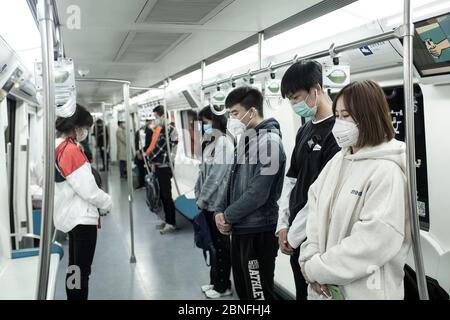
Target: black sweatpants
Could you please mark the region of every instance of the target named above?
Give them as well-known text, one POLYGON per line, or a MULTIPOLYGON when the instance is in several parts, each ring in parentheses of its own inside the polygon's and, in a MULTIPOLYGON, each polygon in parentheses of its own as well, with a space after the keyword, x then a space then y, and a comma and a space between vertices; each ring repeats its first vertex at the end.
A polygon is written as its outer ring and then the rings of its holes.
POLYGON ((307 291, 308 285, 305 280, 301 271, 300 265, 299 262, 300 250, 300 246, 296 249, 295 249, 293 254, 290 258, 290 262, 294 277, 295 284, 296 290, 296 300, 307 300, 308 293, 307 291))
POLYGON ((262 233, 241 235, 232 235, 232 264, 235 287, 238 295, 241 300, 275 300, 274 289, 274 277, 275 261, 279 247, 277 238, 274 231, 262 233))
POLYGON ((211 233, 213 244, 216 252, 215 256, 211 256, 210 283, 212 285, 214 285, 214 290, 220 293, 224 293, 227 289, 231 289, 231 283, 230 279, 231 271, 231 259, 230 236, 222 235, 219 231, 215 222, 214 213, 205 211, 205 214, 211 233))
POLYGON ((157 177, 160 189, 160 197, 163 204, 165 215, 165 223, 175 226, 176 225, 175 212, 175 207, 174 202, 172 196, 172 182, 171 184, 172 172, 170 167, 160 168, 156 167, 155 172, 156 177, 157 177))
POLYGON ((91 267, 93 260, 96 246, 97 236, 97 225, 78 225, 68 233, 69 235, 69 267, 66 276, 66 292, 68 300, 88 300, 88 289, 89 277, 91 273, 91 267))

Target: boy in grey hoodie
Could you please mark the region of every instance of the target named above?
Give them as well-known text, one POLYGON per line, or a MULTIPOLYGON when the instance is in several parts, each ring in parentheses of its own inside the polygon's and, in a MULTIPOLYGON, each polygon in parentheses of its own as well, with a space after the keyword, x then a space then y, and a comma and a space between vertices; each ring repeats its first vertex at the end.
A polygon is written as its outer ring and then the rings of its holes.
POLYGON ((232 233, 232 264, 235 287, 240 299, 245 300, 259 299, 258 300, 273 299, 275 259, 278 251, 278 242, 275 233, 278 217, 278 206, 277 202, 280 197, 283 185, 286 158, 281 139, 280 126, 275 119, 263 120, 263 97, 259 91, 248 87, 241 87, 230 93, 226 101, 226 106, 230 111, 232 119, 229 120, 228 128, 236 137, 241 135, 235 154, 235 161, 227 187, 227 191, 215 217, 216 223, 221 233, 226 234, 232 233))

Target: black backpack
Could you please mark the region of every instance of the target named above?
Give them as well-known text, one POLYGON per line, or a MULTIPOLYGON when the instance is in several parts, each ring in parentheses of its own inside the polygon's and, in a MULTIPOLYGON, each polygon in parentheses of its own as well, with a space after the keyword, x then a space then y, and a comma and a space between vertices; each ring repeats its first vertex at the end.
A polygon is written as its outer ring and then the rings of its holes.
POLYGON ((145 179, 146 195, 146 202, 149 208, 153 213, 158 214, 161 210, 162 208, 160 196, 160 190, 158 181, 154 173, 149 171, 145 179))
POLYGON ((195 245, 199 248, 203 250, 203 255, 206 262, 207 266, 210 266, 211 260, 215 255, 215 250, 212 239, 211 231, 207 221, 206 215, 204 211, 200 211, 200 213, 194 217, 193 221, 194 231, 194 239, 195 245), (207 252, 211 253, 210 254, 210 262, 208 265, 207 258, 207 252))
MULTIPOLYGON (((404 300, 419 300, 419 293, 417 283, 416 273, 409 265, 405 265, 404 270, 405 273, 404 284, 405 295, 404 300)), ((426 276, 426 281, 430 300, 449 300, 449 296, 447 292, 440 286, 438 281, 430 277, 426 276)))

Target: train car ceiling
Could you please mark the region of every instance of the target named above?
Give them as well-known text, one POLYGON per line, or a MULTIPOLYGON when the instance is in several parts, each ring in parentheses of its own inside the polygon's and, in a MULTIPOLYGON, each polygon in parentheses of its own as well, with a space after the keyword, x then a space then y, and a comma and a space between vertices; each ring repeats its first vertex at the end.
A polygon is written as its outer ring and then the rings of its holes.
MULTIPOLYGON (((81 16, 79 29, 73 28, 70 23, 73 13, 73 1, 64 0, 57 3, 66 56, 74 59, 77 69, 89 70, 89 77, 115 78, 131 80, 135 86, 148 86, 156 83, 220 52, 232 53, 229 48, 253 36, 259 32, 278 24, 293 16, 294 13, 303 11, 321 3, 319 15, 354 1, 320 1, 316 0, 300 1, 281 0, 276 2, 267 0, 186 1, 144 0, 129 1, 111 0, 92 1, 86 0, 76 2, 81 16), (101 15, 97 13, 108 10, 108 14, 101 15), (186 54, 186 52, 195 52, 195 54, 186 54)), ((102 84, 80 84, 79 89, 79 102, 87 104, 92 101, 104 101, 116 104, 122 100, 120 90, 113 86, 102 84)))

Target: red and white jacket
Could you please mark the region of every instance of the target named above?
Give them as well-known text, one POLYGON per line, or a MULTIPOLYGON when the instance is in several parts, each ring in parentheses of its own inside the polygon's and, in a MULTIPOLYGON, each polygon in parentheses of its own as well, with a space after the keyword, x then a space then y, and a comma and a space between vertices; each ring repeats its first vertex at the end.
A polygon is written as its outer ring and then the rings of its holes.
POLYGON ((71 139, 66 139, 58 138, 55 144, 55 156, 58 161, 58 167, 65 180, 59 183, 55 183, 54 214, 54 224, 57 229, 67 233, 78 225, 97 225, 99 216, 98 209, 110 211, 112 206, 112 202, 111 197, 97 186, 91 170, 91 166, 83 151, 78 143, 71 139))

